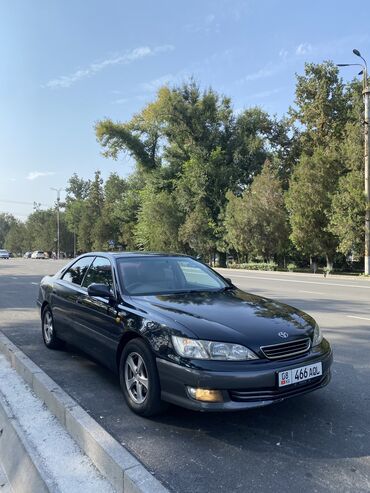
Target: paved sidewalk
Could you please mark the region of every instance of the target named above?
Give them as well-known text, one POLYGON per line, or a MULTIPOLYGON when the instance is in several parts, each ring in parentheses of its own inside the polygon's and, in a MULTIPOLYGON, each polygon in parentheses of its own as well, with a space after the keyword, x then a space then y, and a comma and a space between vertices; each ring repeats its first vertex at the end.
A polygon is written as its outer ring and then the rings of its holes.
MULTIPOLYGON (((4 355, 0 353, 0 396, 17 426, 13 430, 19 430, 22 442, 28 445, 24 447, 14 447, 15 441, 8 442, 9 434, 3 437, 6 441, 2 449, 4 465, 8 463, 9 469, 7 469, 12 486, 20 492, 27 483, 29 487, 28 493, 40 493, 35 484, 44 484, 48 490, 69 493, 82 493, 86 492, 113 493, 114 489, 108 481, 103 477, 62 426, 41 401, 34 394, 30 388, 10 365, 4 355), (37 476, 34 481, 30 483, 29 473, 30 467, 26 465, 26 459, 31 461, 37 469, 37 476), (23 455, 16 454, 21 450, 23 455)), ((4 435, 8 426, 6 422, 4 435)))
POLYGON ((6 476, 1 464, 0 462, 0 489, 1 493, 14 493, 10 486, 8 479, 6 476))

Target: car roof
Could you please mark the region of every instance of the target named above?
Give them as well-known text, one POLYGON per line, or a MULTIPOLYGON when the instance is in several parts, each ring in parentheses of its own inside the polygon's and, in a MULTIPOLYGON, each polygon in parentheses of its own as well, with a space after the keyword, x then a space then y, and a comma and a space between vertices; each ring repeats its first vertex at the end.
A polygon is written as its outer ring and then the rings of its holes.
POLYGON ((174 253, 152 252, 133 251, 131 252, 109 252, 99 251, 97 252, 87 252, 82 255, 94 255, 108 256, 116 259, 119 258, 142 257, 190 257, 185 254, 174 253))

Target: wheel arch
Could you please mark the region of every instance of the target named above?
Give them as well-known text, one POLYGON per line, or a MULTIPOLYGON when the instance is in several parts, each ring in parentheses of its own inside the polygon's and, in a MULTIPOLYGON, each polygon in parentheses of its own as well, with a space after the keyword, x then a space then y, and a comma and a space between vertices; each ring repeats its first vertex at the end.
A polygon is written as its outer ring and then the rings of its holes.
POLYGON ((49 302, 47 301, 43 301, 43 302, 41 306, 41 317, 42 317, 45 310, 49 305, 49 302))
POLYGON ((145 341, 145 338, 141 336, 141 335, 134 331, 129 331, 125 333, 124 333, 119 343, 116 354, 116 365, 117 371, 119 370, 119 366, 122 352, 127 343, 134 339, 139 339, 145 341))

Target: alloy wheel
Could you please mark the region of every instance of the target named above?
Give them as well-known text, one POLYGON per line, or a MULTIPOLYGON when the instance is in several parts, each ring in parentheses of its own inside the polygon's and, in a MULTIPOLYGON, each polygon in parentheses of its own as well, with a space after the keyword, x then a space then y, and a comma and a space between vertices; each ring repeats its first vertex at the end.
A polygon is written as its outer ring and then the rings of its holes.
POLYGON ((53 334, 53 321, 51 313, 47 311, 44 317, 44 322, 43 326, 44 332, 45 341, 48 345, 51 342, 53 334))
POLYGON ((149 388, 147 368, 143 359, 140 354, 133 352, 127 356, 125 363, 125 383, 128 394, 133 401, 138 404, 142 404, 147 398, 149 388))

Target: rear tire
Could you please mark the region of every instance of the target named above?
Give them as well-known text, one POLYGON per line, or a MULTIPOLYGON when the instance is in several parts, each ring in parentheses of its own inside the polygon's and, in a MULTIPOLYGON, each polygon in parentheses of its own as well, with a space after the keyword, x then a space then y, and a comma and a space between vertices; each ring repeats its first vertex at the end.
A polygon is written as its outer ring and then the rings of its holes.
POLYGON ((64 342, 56 336, 54 320, 52 312, 50 308, 46 307, 42 314, 42 334, 45 346, 50 349, 60 349, 64 346, 64 342))
POLYGON ((124 348, 120 359, 119 372, 121 388, 129 408, 137 414, 147 417, 153 416, 161 413, 167 407, 161 400, 161 392, 159 378, 155 358, 151 350, 142 339, 138 338, 128 342, 124 348))

